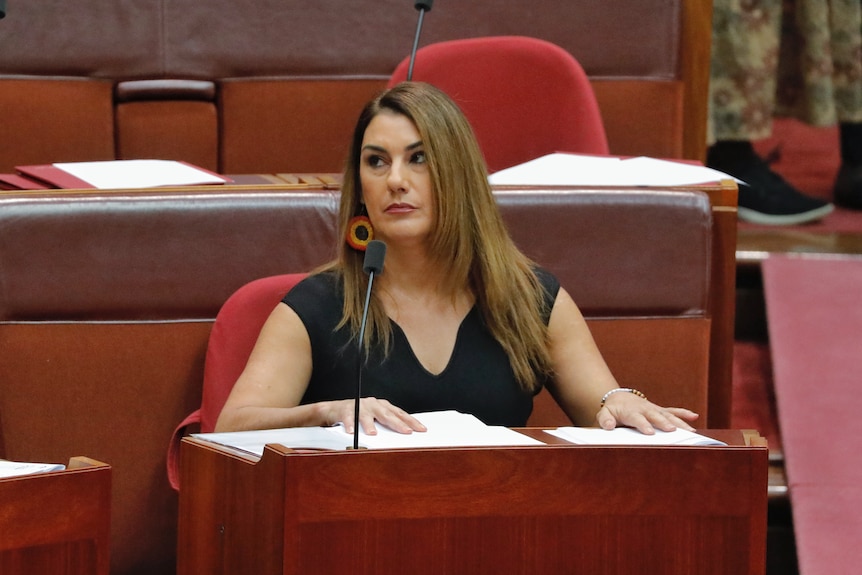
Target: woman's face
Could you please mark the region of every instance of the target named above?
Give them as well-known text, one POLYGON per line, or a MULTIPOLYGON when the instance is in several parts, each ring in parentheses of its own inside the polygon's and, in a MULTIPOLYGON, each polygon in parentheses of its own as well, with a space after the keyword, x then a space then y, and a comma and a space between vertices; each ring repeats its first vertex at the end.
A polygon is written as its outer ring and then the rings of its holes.
POLYGON ((404 115, 384 110, 371 120, 363 137, 359 170, 362 198, 373 225, 375 238, 388 243, 420 243, 425 241, 434 224, 435 213, 431 180, 423 143, 413 122, 404 115))

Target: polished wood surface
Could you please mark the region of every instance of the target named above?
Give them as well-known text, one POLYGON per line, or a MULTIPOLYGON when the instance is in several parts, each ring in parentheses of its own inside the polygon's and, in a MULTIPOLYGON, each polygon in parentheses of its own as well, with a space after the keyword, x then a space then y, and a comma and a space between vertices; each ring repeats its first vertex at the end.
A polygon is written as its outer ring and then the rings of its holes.
POLYGON ((683 110, 685 129, 683 136, 685 152, 682 157, 701 161, 706 161, 707 125, 702 119, 708 117, 709 85, 709 67, 711 47, 712 15, 712 0, 681 3, 682 17, 681 43, 686 48, 680 51, 682 75, 684 77, 685 103, 683 110))
POLYGON ((705 425, 711 428, 731 428, 734 325, 736 301, 735 295, 736 281, 737 219, 738 189, 734 181, 726 180, 715 186, 698 186, 693 189, 701 189, 709 195, 713 212, 713 235, 711 281, 712 287, 712 298, 710 304, 711 328, 709 394, 709 417, 705 425))
POLYGON ((280 446, 268 446, 259 462, 199 440, 185 438, 182 444, 178 573, 328 574, 345 572, 381 575, 392 573, 565 573, 762 574, 765 568, 767 449, 752 445, 740 432, 717 432, 736 442, 728 447, 603 447, 553 444, 533 447, 433 449, 299 453, 280 446))
POLYGON ((738 233, 737 250, 737 260, 740 265, 757 265, 771 253, 821 254, 852 255, 862 255, 862 222, 860 222, 860 230, 856 232, 812 232, 796 229, 740 229, 738 233))
POLYGON ((109 575, 110 512, 111 504, 111 468, 107 465, 82 456, 71 459, 65 471, 53 472, 0 479, 0 573, 6 575, 109 575))

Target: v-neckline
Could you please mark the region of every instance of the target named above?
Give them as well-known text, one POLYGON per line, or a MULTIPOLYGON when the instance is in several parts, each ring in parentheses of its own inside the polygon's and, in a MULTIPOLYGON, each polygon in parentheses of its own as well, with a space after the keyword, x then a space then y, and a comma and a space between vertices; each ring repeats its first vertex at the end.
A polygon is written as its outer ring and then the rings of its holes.
POLYGON ((400 325, 393 319, 389 318, 391 324, 403 340, 415 364, 425 373, 429 376, 436 379, 442 377, 450 368, 459 348, 466 322, 477 310, 475 302, 460 321, 452 349, 444 367, 439 373, 434 373, 427 368, 418 357, 406 333, 400 325))

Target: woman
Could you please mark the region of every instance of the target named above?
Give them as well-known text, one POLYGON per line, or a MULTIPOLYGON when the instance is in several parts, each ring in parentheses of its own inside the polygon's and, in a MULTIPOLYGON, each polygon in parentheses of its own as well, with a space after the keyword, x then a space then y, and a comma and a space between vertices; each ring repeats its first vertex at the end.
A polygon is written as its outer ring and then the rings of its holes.
POLYGON ((447 409, 472 413, 490 425, 524 426, 532 408, 532 398, 545 384, 575 425, 627 426, 649 433, 688 426, 698 415, 685 409, 656 407, 635 390, 619 389, 600 354, 576 305, 554 277, 521 254, 507 234, 489 185, 483 160, 470 126, 456 105, 442 92, 426 84, 405 82, 378 96, 364 108, 355 130, 341 193, 339 228, 348 240, 340 243, 338 259, 297 285, 273 311, 217 422, 217 431, 343 424, 346 432, 353 433, 355 383, 359 359, 363 356, 360 424, 365 433, 375 433, 377 422, 403 434, 425 429, 410 413, 447 409), (368 322, 361 347, 357 342, 368 278, 363 271, 363 245, 368 238, 355 232, 366 224, 388 246, 384 272, 375 278, 368 322))

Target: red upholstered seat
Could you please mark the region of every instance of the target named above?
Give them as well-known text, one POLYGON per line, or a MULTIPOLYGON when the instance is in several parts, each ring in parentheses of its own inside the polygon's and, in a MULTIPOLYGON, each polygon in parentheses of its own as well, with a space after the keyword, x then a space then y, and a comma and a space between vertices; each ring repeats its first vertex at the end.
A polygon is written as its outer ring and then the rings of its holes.
POLYGON ((239 288, 222 306, 217 316, 209 338, 205 360, 203 388, 201 407, 187 416, 176 428, 171 439, 167 460, 167 472, 171 487, 179 489, 178 455, 180 442, 189 427, 199 423, 201 432, 208 433, 213 431, 220 412, 234 384, 242 372, 254 346, 261 328, 273 309, 289 290, 308 274, 287 274, 258 279, 239 288))
MULTIPOLYGON (((554 152, 566 152, 592 154, 609 154, 605 130, 596 99, 586 74, 575 58, 559 46, 543 40, 520 36, 495 36, 447 41, 429 45, 417 51, 411 80, 427 82, 440 88, 457 102, 473 126, 490 171, 494 172, 554 152)), ((408 58, 400 63, 390 78, 390 87, 406 79, 409 66, 408 58)))

